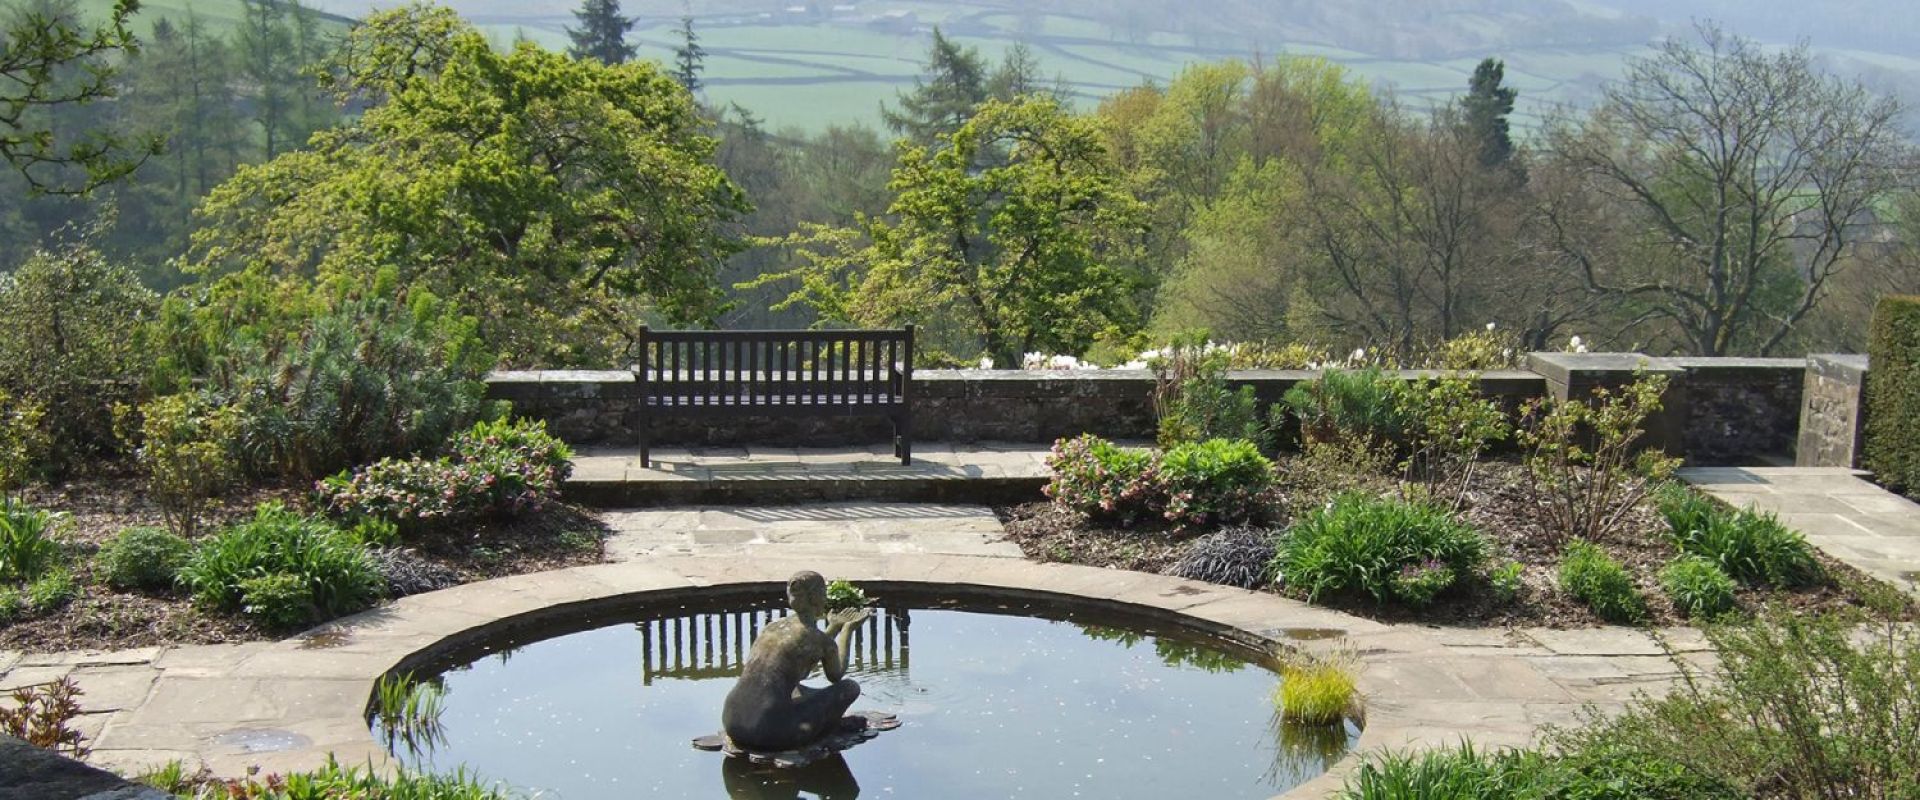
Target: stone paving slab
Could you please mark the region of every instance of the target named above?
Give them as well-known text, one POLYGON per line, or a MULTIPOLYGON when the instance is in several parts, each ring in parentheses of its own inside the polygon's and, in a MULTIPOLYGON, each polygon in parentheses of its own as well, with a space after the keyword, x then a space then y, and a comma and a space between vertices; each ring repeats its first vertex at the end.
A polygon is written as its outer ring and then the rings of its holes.
POLYGON ((1004 538, 1003 526, 989 507, 902 503, 837 503, 787 507, 633 509, 601 513, 601 517, 614 531, 605 544, 610 559, 627 560, 669 555, 715 554, 720 547, 728 553, 753 554, 776 547, 791 554, 793 545, 809 545, 813 553, 843 550, 850 552, 918 553, 1021 558, 1022 550, 1004 538))
POLYGON ((870 500, 988 503, 1011 503, 1037 499, 1048 476, 1044 461, 1051 449, 1044 444, 983 442, 967 444, 915 443, 914 464, 902 466, 888 445, 831 449, 763 447, 700 448, 663 447, 652 450, 653 466, 640 467, 637 447, 583 447, 576 455, 573 472, 563 489, 572 500, 599 507, 723 504, 764 506, 802 502, 870 500))
POLYGON ((1704 491, 1732 505, 1777 514, 1783 522, 1806 534, 1808 541, 1836 559, 1910 593, 1920 595, 1920 505, 1866 480, 1859 471, 1832 468, 1758 467, 1684 468, 1679 476, 1704 491))

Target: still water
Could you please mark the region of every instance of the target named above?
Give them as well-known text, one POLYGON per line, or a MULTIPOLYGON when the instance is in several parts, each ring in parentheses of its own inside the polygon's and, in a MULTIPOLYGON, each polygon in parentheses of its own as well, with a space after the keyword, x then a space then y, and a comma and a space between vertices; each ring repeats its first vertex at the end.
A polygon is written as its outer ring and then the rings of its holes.
POLYGON ((1106 627, 1045 610, 996 608, 986 613, 905 601, 886 603, 856 639, 851 673, 864 690, 854 709, 897 714, 904 726, 801 771, 758 767, 690 747, 690 739, 719 731, 719 710, 754 633, 783 610, 742 604, 719 610, 680 609, 524 643, 504 643, 454 656, 437 676, 446 691, 439 732, 431 742, 392 743, 397 755, 417 767, 443 772, 462 767, 531 796, 556 800, 850 798, 1267 798, 1321 773, 1344 753, 1357 733, 1351 726, 1305 730, 1277 723, 1270 698, 1280 678, 1217 645, 1143 627, 1106 627), (1049 613, 1054 620, 1018 614, 1049 613))

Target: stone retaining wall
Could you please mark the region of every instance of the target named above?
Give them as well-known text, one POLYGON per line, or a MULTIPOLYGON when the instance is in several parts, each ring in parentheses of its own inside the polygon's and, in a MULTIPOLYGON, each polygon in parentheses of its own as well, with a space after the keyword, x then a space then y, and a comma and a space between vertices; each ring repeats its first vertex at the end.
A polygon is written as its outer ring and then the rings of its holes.
MULTIPOLYGON (((1582 396, 1596 388, 1617 387, 1642 372, 1665 373, 1672 379, 1664 413, 1650 425, 1652 442, 1701 465, 1793 463, 1797 449, 1813 446, 1821 459, 1832 460, 1840 442, 1858 438, 1858 386, 1835 376, 1850 357, 1815 356, 1808 359, 1666 359, 1634 354, 1539 354, 1529 357, 1528 369, 1484 373, 1482 389, 1513 409, 1532 398, 1582 396)), ((1143 370, 1027 371, 923 370, 916 373, 914 439, 926 442, 1044 442, 1085 432, 1116 439, 1151 439, 1154 433, 1153 375, 1143 370)), ((543 419, 562 437, 579 444, 630 444, 636 442, 637 393, 633 375, 624 371, 499 372, 489 378, 489 398, 512 401, 518 414, 543 419)), ((827 447, 889 442, 890 426, 883 418, 813 417, 662 418, 655 426, 655 442, 664 445, 827 447)), ((1233 384, 1252 386, 1262 405, 1276 403, 1292 385, 1317 377, 1316 371, 1243 371, 1229 374, 1233 384)), ((1409 378, 1431 373, 1404 371, 1396 374, 1409 378)))

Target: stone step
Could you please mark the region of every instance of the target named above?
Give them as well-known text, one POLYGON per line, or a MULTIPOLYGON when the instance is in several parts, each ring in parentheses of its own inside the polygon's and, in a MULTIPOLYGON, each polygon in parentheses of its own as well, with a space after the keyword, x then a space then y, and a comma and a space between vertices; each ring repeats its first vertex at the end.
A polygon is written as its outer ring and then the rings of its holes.
POLYGON ((702 448, 663 448, 654 450, 652 467, 640 467, 637 451, 631 448, 586 449, 576 456, 573 475, 562 487, 568 501, 595 508, 713 505, 721 506, 851 501, 873 501, 1007 505, 1039 500, 1048 477, 1044 461, 1049 449, 1044 445, 1008 444, 935 445, 917 445, 913 465, 901 465, 888 449, 702 448))

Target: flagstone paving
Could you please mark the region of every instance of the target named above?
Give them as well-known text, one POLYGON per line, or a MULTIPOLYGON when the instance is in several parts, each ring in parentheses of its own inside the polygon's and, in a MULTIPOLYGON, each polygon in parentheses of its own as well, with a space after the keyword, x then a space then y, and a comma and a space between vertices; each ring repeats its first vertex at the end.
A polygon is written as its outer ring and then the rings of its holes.
POLYGON ((1731 467, 1683 469, 1681 478, 1733 506, 1777 514, 1783 522, 1805 534, 1809 541, 1828 555, 1913 594, 1920 595, 1920 504, 1895 494, 1863 478, 1864 473, 1840 468, 1731 467))
MULTIPOLYGON (((942 583, 955 587, 1019 588, 1181 614, 1190 620, 1305 649, 1346 646, 1361 654, 1368 719, 1358 748, 1439 746, 1466 738, 1488 746, 1525 744, 1545 725, 1574 723, 1585 704, 1613 710, 1638 691, 1663 692, 1679 674, 1666 649, 1697 665, 1711 657, 1697 631, 1682 629, 1651 633, 1623 628, 1498 630, 1376 623, 1271 595, 1132 572, 1029 562, 1004 538, 992 510, 978 506, 889 503, 839 503, 807 506, 654 509, 608 512, 610 563, 483 582, 403 599, 281 642, 49 654, 0 653, 0 690, 70 676, 82 687, 87 714, 77 724, 95 745, 92 762, 130 774, 178 759, 228 775, 313 768, 331 751, 347 764, 384 760, 362 717, 374 680, 404 658, 452 635, 564 603, 729 584, 775 582, 804 567, 847 579, 942 583), (1302 630, 1337 630, 1336 640, 1292 639, 1302 630)), ((1322 797, 1338 786, 1338 770, 1285 796, 1322 797)))

